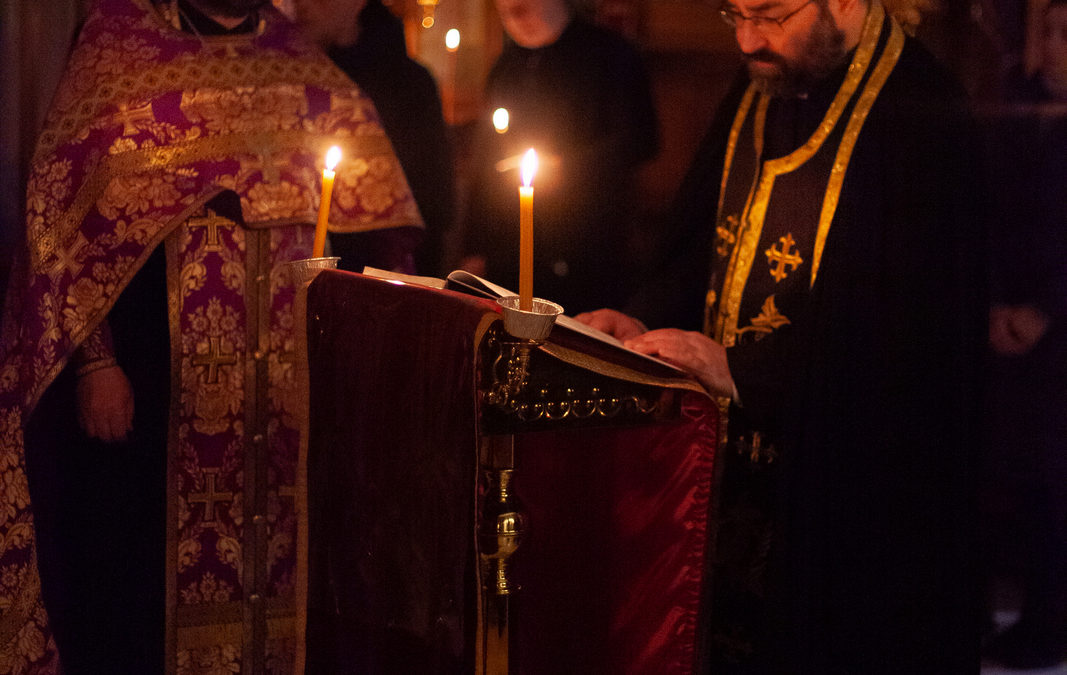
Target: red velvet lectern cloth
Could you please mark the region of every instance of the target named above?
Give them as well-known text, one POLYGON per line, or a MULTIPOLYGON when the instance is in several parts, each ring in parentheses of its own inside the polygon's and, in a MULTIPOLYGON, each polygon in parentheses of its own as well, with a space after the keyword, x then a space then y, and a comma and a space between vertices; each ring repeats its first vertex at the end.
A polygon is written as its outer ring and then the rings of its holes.
MULTIPOLYGON (((473 673, 476 615, 477 447, 478 435, 477 350, 488 327, 499 319, 494 303, 467 296, 328 270, 311 283, 308 298, 308 343, 310 380, 308 673, 473 673)), ((676 418, 625 427, 573 428, 516 434, 515 489, 527 518, 528 532, 512 562, 521 590, 515 596, 512 671, 532 675, 551 673, 693 673, 708 542, 708 516, 718 415, 714 402, 693 391, 680 391, 681 406, 676 418)))

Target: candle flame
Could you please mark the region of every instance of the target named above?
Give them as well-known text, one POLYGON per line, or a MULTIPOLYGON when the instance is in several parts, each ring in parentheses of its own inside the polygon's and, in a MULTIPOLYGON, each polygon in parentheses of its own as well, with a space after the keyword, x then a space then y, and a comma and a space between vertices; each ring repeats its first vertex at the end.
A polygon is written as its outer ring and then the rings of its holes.
POLYGON ((337 146, 332 146, 328 151, 326 157, 326 170, 333 171, 341 159, 342 150, 337 146))
POLYGON ((509 114, 507 108, 498 108, 493 113, 492 120, 495 130, 499 133, 505 133, 509 127, 509 114))
POLYGON ((458 47, 460 43, 460 30, 453 28, 446 31, 445 40, 446 49, 450 51, 455 51, 458 47))
POLYGON ((530 187, 535 174, 538 168, 538 157, 536 152, 531 148, 525 154, 521 162, 521 171, 523 186, 530 187))

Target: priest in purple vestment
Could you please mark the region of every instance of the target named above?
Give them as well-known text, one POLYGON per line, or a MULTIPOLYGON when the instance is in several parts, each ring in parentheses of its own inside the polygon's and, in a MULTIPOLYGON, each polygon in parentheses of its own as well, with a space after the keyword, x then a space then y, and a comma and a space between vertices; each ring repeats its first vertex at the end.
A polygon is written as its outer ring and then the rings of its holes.
POLYGON ((47 672, 84 673, 292 672, 297 648, 297 458, 306 397, 297 384, 294 297, 286 262, 310 256, 324 154, 329 145, 342 146, 329 227, 365 242, 377 254, 376 266, 409 270, 423 222, 371 101, 263 0, 96 0, 78 40, 34 155, 27 196, 27 231, 5 308, 0 356, 0 506, 0 672, 47 672))

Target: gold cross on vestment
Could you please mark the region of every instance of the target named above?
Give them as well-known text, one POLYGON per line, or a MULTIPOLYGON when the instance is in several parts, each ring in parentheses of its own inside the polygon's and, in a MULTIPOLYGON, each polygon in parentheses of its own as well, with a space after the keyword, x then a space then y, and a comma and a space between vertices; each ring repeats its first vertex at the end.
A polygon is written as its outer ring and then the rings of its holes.
POLYGON ((221 338, 217 336, 209 337, 209 348, 207 353, 201 353, 197 354, 192 357, 192 362, 194 366, 207 366, 207 371, 205 383, 210 384, 214 384, 218 383, 219 373, 219 366, 228 365, 235 365, 237 362, 237 357, 235 353, 225 354, 221 354, 221 338))
POLYGON ((120 103, 118 107, 118 111, 114 114, 113 119, 114 123, 123 123, 123 136, 130 136, 138 133, 137 122, 148 121, 154 121, 155 118, 151 103, 149 103, 139 108, 130 108, 127 103, 120 103))
POLYGON ((278 183, 280 179, 280 170, 286 163, 280 156, 280 149, 276 140, 270 137, 261 137, 253 140, 250 144, 253 151, 259 158, 259 166, 263 181, 267 183, 278 183))
POLYGON ((76 277, 85 266, 78 262, 77 258, 82 251, 89 243, 80 231, 73 243, 67 248, 57 248, 55 252, 56 261, 50 269, 50 276, 54 279, 58 279, 64 271, 69 270, 72 277, 76 277))
POLYGON ((204 251, 219 251, 223 249, 219 235, 219 227, 232 227, 236 224, 230 219, 217 215, 215 211, 211 209, 207 209, 205 217, 190 219, 187 224, 190 230, 197 228, 203 227, 207 229, 207 237, 204 246, 204 251))
POLYGON ((727 257, 732 247, 736 241, 736 234, 739 224, 739 217, 736 215, 727 215, 716 228, 717 242, 716 250, 719 256, 723 258, 727 257))
POLYGON ((204 503, 205 507, 203 519, 204 523, 216 523, 215 512, 216 502, 232 502, 233 492, 216 492, 216 485, 219 468, 204 468, 203 471, 205 487, 204 491, 189 494, 187 500, 190 504, 195 503, 204 503))
POLYGON ((790 266, 793 272, 803 261, 802 257, 793 248, 795 242, 790 233, 788 233, 779 239, 780 248, 776 249, 773 245, 765 251, 771 268, 770 272, 777 284, 789 273, 785 271, 785 266, 790 266))

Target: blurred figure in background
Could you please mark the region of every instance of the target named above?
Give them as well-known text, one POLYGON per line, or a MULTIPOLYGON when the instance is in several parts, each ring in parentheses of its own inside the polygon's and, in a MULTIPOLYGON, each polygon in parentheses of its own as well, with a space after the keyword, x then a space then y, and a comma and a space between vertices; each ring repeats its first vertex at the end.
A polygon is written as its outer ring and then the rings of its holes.
POLYGON ((1063 0, 1050 0, 1040 16, 1041 27, 1039 48, 1040 66, 1034 74, 1027 76, 1022 72, 1016 72, 1007 84, 1006 95, 1009 100, 1039 103, 1047 103, 1054 102, 1067 103, 1067 3, 1063 0))
MULTIPOLYGON (((421 274, 439 275, 447 270, 441 270, 442 236, 453 224, 455 201, 455 185, 452 166, 452 153, 437 86, 431 73, 407 55, 402 21, 378 0, 295 0, 296 17, 309 37, 325 48, 329 56, 373 101, 402 166, 426 226, 424 239, 416 251, 416 269, 421 274)), ((342 257, 340 267, 359 272, 369 259, 365 245, 352 235, 330 235, 333 253, 342 257)))
POLYGON ((1052 0, 1039 16, 1042 23, 1039 68, 1028 78, 1020 72, 1005 86, 1006 100, 987 117, 985 126, 1002 225, 992 236, 996 293, 990 319, 990 339, 994 354, 990 405, 992 425, 985 504, 991 528, 992 574, 996 577, 1013 576, 1021 581, 1022 599, 1020 620, 988 642, 986 653, 990 659, 1014 668, 1049 667, 1067 659, 1067 415, 1067 237, 1067 9, 1067 0, 1052 0))
POLYGON ((542 158, 535 182, 534 295, 561 303, 569 314, 606 305, 614 306, 627 297, 632 270, 627 269, 627 234, 633 203, 632 183, 636 169, 658 152, 658 126, 647 75, 637 49, 620 36, 585 19, 568 0, 497 0, 496 5, 509 40, 487 78, 486 97, 489 112, 504 107, 510 115, 507 133, 487 131, 478 152, 467 223, 466 255, 461 267, 517 289, 518 251, 518 158, 531 146, 542 158))

